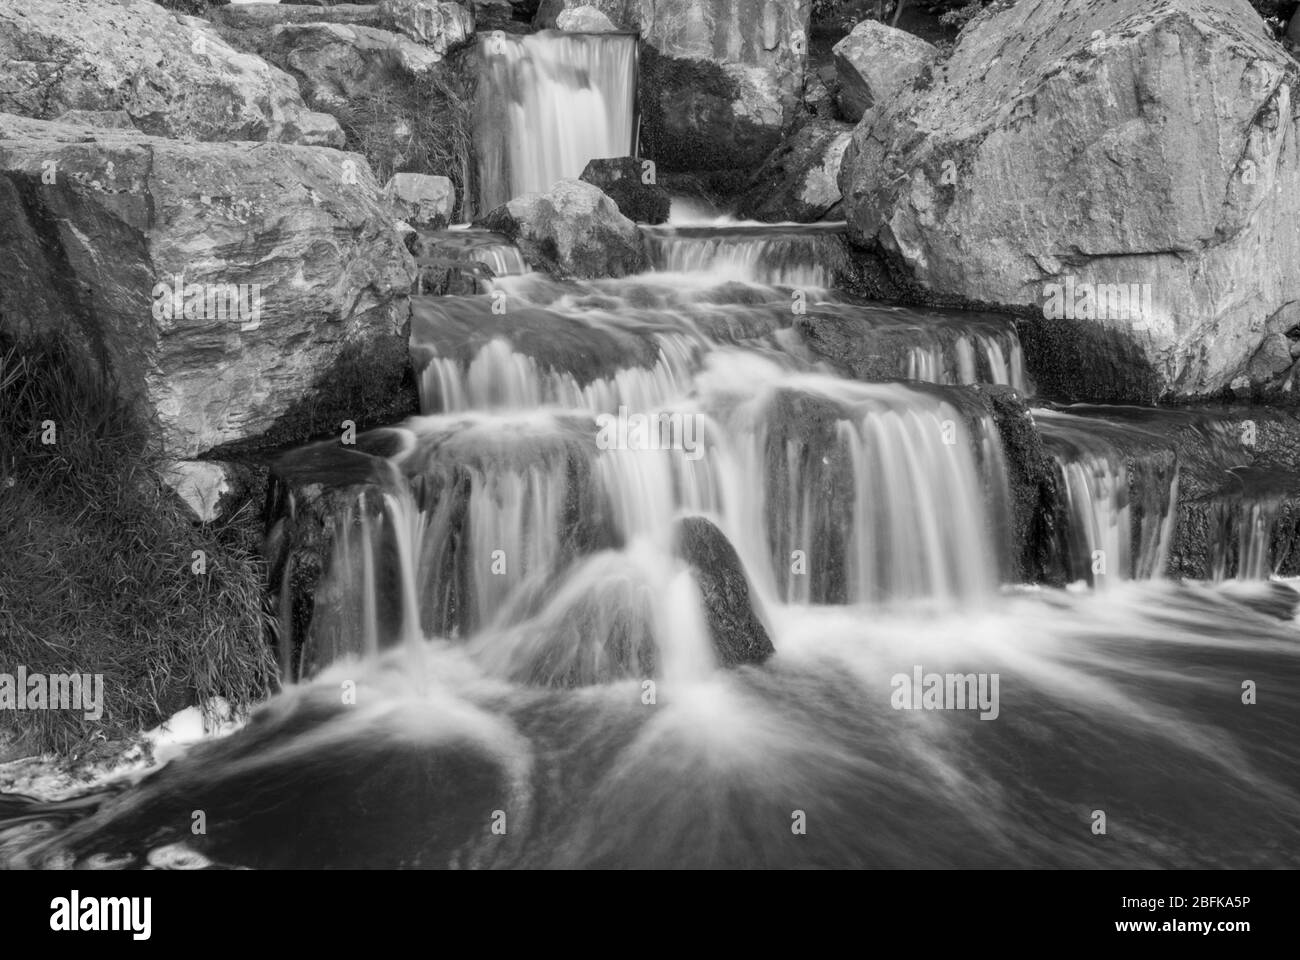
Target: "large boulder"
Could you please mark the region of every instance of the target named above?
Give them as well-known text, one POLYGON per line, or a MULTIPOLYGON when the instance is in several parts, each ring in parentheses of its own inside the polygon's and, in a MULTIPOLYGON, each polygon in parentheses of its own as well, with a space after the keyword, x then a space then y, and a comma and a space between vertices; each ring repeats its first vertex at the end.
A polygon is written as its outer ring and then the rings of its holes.
POLYGON ((147 0, 27 0, 0 7, 0 111, 51 121, 68 110, 125 111, 138 129, 151 135, 212 141, 227 140, 264 141, 341 147, 344 134, 335 118, 308 110, 293 78, 253 55, 235 51, 203 20, 174 14, 147 0))
POLYGON ((245 142, 218 144, 147 137, 137 132, 63 125, 0 114, 0 329, 13 338, 60 334, 104 367, 155 430, 159 454, 186 460, 218 446, 263 437, 273 443, 338 429, 340 419, 381 419, 407 371, 404 335, 414 264, 394 231, 392 213, 363 157, 329 149, 245 142))
MULTIPOLYGON (((1103 400, 1204 394, 1252 385, 1249 362, 1269 334, 1286 333, 1300 323, 1300 124, 1297 119, 1300 67, 1267 34, 1247 0, 1119 0, 1084 4, 1065 0, 1022 0, 1011 8, 991 8, 968 27, 930 89, 916 89, 863 119, 845 155, 840 180, 852 236, 903 263, 926 298, 1017 306, 1040 317, 1022 328, 1032 373, 1046 392, 1103 400)), ((1290 384, 1271 361, 1256 366, 1274 384, 1290 384)))
POLYGON ((644 270, 647 264, 641 233, 634 222, 623 215, 613 201, 596 187, 581 180, 560 180, 545 194, 529 194, 513 199, 489 212, 479 224, 517 244, 526 261, 532 266, 560 277, 594 278, 623 276, 644 270))
POLYGON ((810 3, 804 0, 643 0, 640 21, 642 44, 641 105, 645 153, 669 170, 712 170, 756 167, 779 143, 783 132, 800 112, 807 50, 810 3))
POLYGON ((858 23, 851 32, 837 43, 832 50, 839 87, 836 101, 845 120, 856 122, 861 120, 865 111, 878 103, 886 104, 902 90, 922 76, 938 56, 938 48, 912 34, 896 29, 874 20, 858 23))
POLYGON ((838 180, 843 154, 852 137, 853 126, 832 120, 812 119, 803 125, 764 162, 747 192, 741 197, 737 211, 739 217, 769 222, 811 222, 823 219, 838 219, 842 217, 841 195, 838 180))
POLYGON ((637 31, 641 27, 642 0, 540 0, 533 21, 535 29, 547 29, 578 30, 574 23, 596 23, 593 13, 601 16, 617 31, 637 31))
POLYGON ((755 610, 747 577, 737 552, 724 534, 710 521, 702 517, 685 517, 678 521, 676 529, 676 550, 692 568, 704 602, 706 621, 719 663, 725 667, 762 663, 776 652, 765 627, 755 610))
POLYGON ((596 33, 614 32, 619 29, 606 14, 594 6, 583 5, 563 10, 556 18, 556 27, 562 31, 596 33))
POLYGON ((592 159, 579 178, 596 186, 614 201, 623 215, 638 223, 660 224, 667 221, 672 200, 666 190, 652 182, 644 182, 645 176, 643 161, 632 157, 592 159))
POLYGON ((312 105, 324 109, 342 108, 358 96, 382 89, 389 81, 393 63, 412 75, 424 73, 443 60, 435 50, 395 33, 370 27, 328 23, 282 24, 273 28, 268 56, 272 62, 301 78, 303 91, 312 105))
POLYGON ((474 15, 470 7, 448 0, 381 0, 379 7, 380 18, 385 27, 427 46, 441 56, 472 39, 475 29, 474 15))
POLYGON ((412 226, 439 229, 449 224, 454 209, 455 193, 454 187, 449 178, 415 173, 397 173, 390 178, 384 189, 384 196, 394 205, 397 215, 412 226))

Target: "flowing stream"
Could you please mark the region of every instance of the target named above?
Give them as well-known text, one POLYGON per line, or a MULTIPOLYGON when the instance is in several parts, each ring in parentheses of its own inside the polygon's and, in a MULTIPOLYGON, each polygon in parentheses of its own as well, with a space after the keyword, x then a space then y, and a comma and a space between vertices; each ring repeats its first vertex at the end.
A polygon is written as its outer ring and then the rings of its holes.
MULTIPOLYGON (((1292 586, 1272 580, 1268 531, 1276 500, 1254 500, 1212 534, 1219 582, 1166 579, 1181 479, 1176 454, 1156 429, 1104 409, 1035 408, 1030 415, 1057 486, 1054 563, 1071 589, 1017 583, 1016 474, 990 399, 1000 389, 1033 394, 1014 323, 1004 318, 862 303, 832 289, 838 226, 672 225, 645 229, 653 270, 624 280, 560 283, 521 269, 511 252, 489 249, 499 276, 477 297, 416 297, 410 346, 421 395, 421 415, 362 436, 352 450, 331 441, 289 453, 276 468, 290 491, 282 536, 312 521, 327 531, 327 558, 301 626, 281 603, 283 690, 238 733, 200 745, 136 785, 106 787, 97 813, 52 805, 0 831, 0 859, 30 865, 141 866, 172 850, 170 865, 334 867, 1127 867, 1300 865, 1300 657, 1292 586), (685 560, 683 518, 706 518, 735 550, 706 568, 685 560), (763 632, 775 650, 765 661, 732 666, 729 650, 763 632), (330 489, 329 509, 311 515, 304 491, 313 483, 330 489), (191 836, 191 810, 207 810, 209 834, 191 836), (851 363, 827 344, 868 345, 851 363), (1143 443, 1166 451, 1149 462, 1132 454, 1143 443)), ((590 157, 626 155, 633 138, 635 43, 624 37, 512 37, 484 63, 490 110, 505 111, 481 183, 486 204, 575 175, 590 157)), ((285 567, 284 592, 302 572, 285 567)))

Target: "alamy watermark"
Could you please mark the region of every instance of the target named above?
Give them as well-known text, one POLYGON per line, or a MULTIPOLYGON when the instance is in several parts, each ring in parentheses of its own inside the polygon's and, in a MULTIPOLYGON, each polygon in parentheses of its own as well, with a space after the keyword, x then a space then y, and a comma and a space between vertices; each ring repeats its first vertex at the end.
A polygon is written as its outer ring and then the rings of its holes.
POLYGON ((686 460, 699 460, 705 452, 701 443, 700 415, 690 413, 676 413, 629 414, 627 406, 619 406, 617 415, 606 413, 599 414, 596 418, 598 426, 597 447, 602 450, 682 450, 686 460))
POLYGON ((1078 280, 1074 275, 1067 275, 1062 281, 1044 284, 1043 316, 1047 319, 1116 320, 1128 322, 1134 329, 1143 329, 1149 325, 1153 314, 1152 284, 1148 283, 1096 283, 1078 280))
POLYGON ((912 674, 898 673, 891 678, 891 706, 896 710, 980 710, 980 720, 995 720, 999 714, 999 674, 954 674, 924 673, 922 665, 915 665, 912 674))
POLYGON ((186 283, 183 274, 175 274, 170 281, 161 281, 155 284, 151 292, 153 302, 152 313, 155 320, 234 320, 239 322, 241 331, 255 330, 260 324, 263 301, 260 284, 204 283, 186 283))
POLYGON ((25 666, 19 666, 14 674, 0 672, 0 710, 24 711, 31 710, 81 710, 86 720, 97 721, 102 717, 104 702, 103 691, 104 683, 102 674, 29 674, 25 666))

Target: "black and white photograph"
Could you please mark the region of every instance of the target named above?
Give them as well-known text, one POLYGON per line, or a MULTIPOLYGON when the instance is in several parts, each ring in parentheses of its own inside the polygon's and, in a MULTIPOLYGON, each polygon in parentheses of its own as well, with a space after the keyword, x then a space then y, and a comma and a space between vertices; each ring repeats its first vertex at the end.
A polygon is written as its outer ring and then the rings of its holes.
POLYGON ((1295 0, 55 0, 0 0, 0 872, 44 895, 23 927, 147 941, 165 909, 110 892, 196 889, 173 871, 201 871, 210 890, 250 890, 267 871, 609 871, 998 871, 1029 892, 1090 871, 1117 891, 1078 908, 1114 941, 1250 943, 1249 874, 1300 868, 1300 3, 1295 0))

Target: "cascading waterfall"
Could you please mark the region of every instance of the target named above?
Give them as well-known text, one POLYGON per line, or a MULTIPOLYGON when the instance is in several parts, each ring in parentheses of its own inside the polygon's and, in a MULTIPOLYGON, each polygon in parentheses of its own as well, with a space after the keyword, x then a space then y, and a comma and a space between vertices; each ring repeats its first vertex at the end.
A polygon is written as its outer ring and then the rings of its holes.
POLYGON ((514 197, 533 192, 544 192, 561 179, 578 177, 591 159, 628 156, 635 153, 636 114, 637 37, 625 34, 567 34, 545 31, 521 37, 496 33, 480 39, 481 68, 478 93, 475 140, 479 156, 479 209, 482 213, 514 197))
MULTIPOLYGON (((162 841, 187 842, 214 863, 258 867, 1031 867, 1112 868, 1300 866, 1300 719, 1281 696, 1243 710, 1232 695, 1245 675, 1287 690, 1300 683, 1293 589, 1279 583, 1185 584, 1161 580, 1179 504, 1180 465, 1158 432, 1077 410, 1033 409, 1033 428, 1056 471, 1055 562, 1064 578, 1106 590, 1043 590, 1009 587, 1015 490, 993 383, 1030 390, 1014 325, 1006 318, 862 303, 836 291, 841 225, 646 228, 653 271, 615 281, 558 283, 499 257, 490 296, 413 298, 411 350, 422 411, 399 425, 290 452, 275 467, 290 507, 273 528, 290 558, 277 575, 285 687, 243 731, 200 747, 63 831, 0 823, 0 866, 125 863, 162 841), (900 706, 898 682, 924 670, 949 678, 1002 678, 1002 702, 900 706), (688 565, 682 531, 706 521, 735 556, 710 541, 688 565), (726 663, 733 642, 762 632, 776 654, 726 663), (1098 797, 1124 826, 1102 842, 1088 831, 1098 797), (191 836, 189 810, 221 810, 222 829, 191 836), (318 546, 320 572, 308 605, 291 592, 310 579, 318 546), (803 836, 790 831, 792 809, 815 825, 803 836), (510 817, 505 835, 484 828, 500 812, 510 817)), ((544 35, 485 38, 480 104, 481 203, 486 206, 578 173, 588 159, 632 150, 635 38, 544 35)), ((1218 515, 1219 574, 1264 577, 1278 498, 1250 495, 1218 515)))
POLYGON ((651 263, 656 270, 668 272, 707 272, 719 279, 727 278, 788 287, 830 288, 835 280, 835 265, 840 257, 835 238, 845 228, 842 223, 792 229, 762 225, 741 225, 725 228, 672 227, 643 227, 651 263))
POLYGON ((1083 580, 1094 586, 1110 585, 1114 580, 1145 579, 1162 575, 1167 560, 1177 500, 1177 470, 1172 470, 1162 483, 1150 482, 1143 490, 1130 475, 1127 453, 1114 444, 1087 419, 1040 408, 1034 412, 1047 448, 1054 458, 1064 496, 1065 544, 1061 559, 1069 580, 1083 580))

